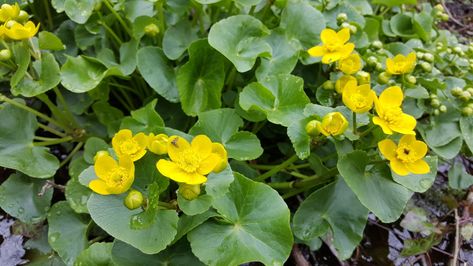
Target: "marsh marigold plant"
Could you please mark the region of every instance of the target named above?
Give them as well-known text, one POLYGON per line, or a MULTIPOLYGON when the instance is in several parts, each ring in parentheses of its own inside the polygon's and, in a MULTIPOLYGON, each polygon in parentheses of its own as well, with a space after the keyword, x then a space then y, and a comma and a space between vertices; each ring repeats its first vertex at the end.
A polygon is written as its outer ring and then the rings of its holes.
POLYGON ((308 51, 309 55, 316 57, 322 57, 322 63, 327 64, 335 62, 341 59, 346 58, 351 54, 355 47, 353 43, 348 42, 350 38, 350 33, 349 29, 345 28, 337 32, 331 29, 324 29, 320 34, 322 45, 312 47, 308 51))
POLYGON ((103 153, 98 156, 94 164, 94 168, 96 175, 98 178, 91 181, 88 186, 92 190, 96 193, 103 195, 116 194, 120 194, 129 190, 134 180, 134 172, 135 170, 133 162, 129 156, 124 156, 120 157, 118 162, 109 155, 103 153))
POLYGON ((376 98, 376 94, 371 88, 369 84, 357 85, 355 81, 348 82, 343 91, 342 99, 344 104, 351 110, 356 113, 363 113, 367 112, 372 109, 374 99, 376 98))

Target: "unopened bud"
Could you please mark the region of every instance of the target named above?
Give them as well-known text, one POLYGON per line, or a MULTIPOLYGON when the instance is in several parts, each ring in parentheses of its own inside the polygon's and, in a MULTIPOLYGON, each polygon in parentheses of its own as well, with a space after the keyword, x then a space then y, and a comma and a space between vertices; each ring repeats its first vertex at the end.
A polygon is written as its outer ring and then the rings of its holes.
POLYGON ((331 80, 329 80, 325 81, 322 85, 322 88, 327 90, 331 90, 335 89, 335 85, 334 84, 331 80))
POLYGON ((444 21, 448 21, 449 19, 449 18, 448 14, 444 13, 443 12, 440 16, 441 20, 444 21))
POLYGON ((359 71, 356 75, 357 81, 358 79, 358 84, 369 84, 370 82, 370 74, 364 71, 359 71))
POLYGON ((21 9, 17 18, 17 21, 24 22, 28 20, 29 19, 29 15, 26 11, 22 10, 21 9))
POLYGON ((149 138, 148 149, 150 151, 158 155, 162 155, 167 153, 168 138, 170 138, 165 134, 159 134, 155 136, 153 135, 155 134, 150 134, 149 138))
POLYGON ((473 108, 469 106, 462 108, 462 115, 466 116, 470 116, 473 115, 473 108))
POLYGON ((390 79, 391 75, 389 73, 385 72, 381 72, 378 76, 378 79, 379 83, 384 84, 388 83, 390 79))
POLYGON ((440 4, 438 4, 434 6, 435 9, 441 12, 444 12, 444 7, 440 4))
POLYGON ((469 95, 473 95, 473 88, 469 87, 469 88, 464 89, 471 94, 469 95))
POLYGON ((347 14, 345 13, 339 13, 337 16, 337 21, 340 23, 346 22, 348 19, 347 14))
POLYGON ((453 52, 457 54, 461 54, 462 52, 462 51, 461 47, 457 46, 453 48, 453 52))
POLYGON ((7 49, 4 49, 0 50, 0 61, 5 61, 10 59, 12 55, 11 51, 7 49))
POLYGON ((375 68, 377 71, 381 71, 385 69, 384 68, 382 64, 378 62, 375 67, 375 68))
POLYGON ((312 120, 308 122, 305 127, 306 132, 309 136, 314 137, 318 136, 320 133, 318 129, 318 126, 320 126, 321 122, 317 120, 312 120))
POLYGON ((463 90, 462 89, 458 87, 453 87, 455 88, 452 88, 451 92, 452 96, 453 96, 457 97, 462 95, 463 90))
POLYGON ((419 60, 422 59, 423 59, 424 55, 424 53, 420 51, 418 51, 417 53, 416 51, 416 56, 419 60))
POLYGON ((440 112, 445 113, 447 112, 447 107, 445 105, 441 105, 439 108, 440 112))
POLYGON ((144 32, 147 36, 154 37, 160 32, 160 30, 158 26, 156 24, 152 23, 146 26, 145 25, 144 32))
POLYGON ((464 101, 468 101, 471 97, 473 95, 469 93, 471 92, 466 91, 462 91, 462 93, 459 98, 464 101))
POLYGON ((383 47, 383 43, 381 42, 382 41, 376 40, 372 42, 371 46, 376 49, 381 49, 383 47))
POLYGON ((423 57, 424 60, 431 63, 434 61, 434 56, 430 53, 425 53, 423 57))
POLYGON ((435 109, 433 114, 436 116, 438 116, 440 113, 441 112, 437 109, 435 109))
POLYGON ((426 62, 422 62, 420 65, 423 70, 427 72, 431 72, 432 70, 432 65, 430 63, 426 62))
POLYGON ((370 66, 375 67, 378 62, 377 58, 374 56, 369 56, 367 59, 367 64, 370 66))
POLYGON ((407 78, 408 83, 412 84, 416 84, 417 79, 416 78, 415 76, 409 75, 407 78))
POLYGON ((440 102, 438 99, 434 99, 430 101, 432 102, 430 103, 432 107, 436 108, 440 106, 441 103, 440 102))
POLYGON ((201 191, 200 185, 191 185, 183 183, 180 183, 178 192, 184 199, 188 200, 192 200, 196 198, 200 195, 201 191))
POLYGON ((128 209, 133 210, 141 207, 144 201, 144 198, 141 192, 136 190, 132 189, 125 198, 124 200, 124 204, 128 209))

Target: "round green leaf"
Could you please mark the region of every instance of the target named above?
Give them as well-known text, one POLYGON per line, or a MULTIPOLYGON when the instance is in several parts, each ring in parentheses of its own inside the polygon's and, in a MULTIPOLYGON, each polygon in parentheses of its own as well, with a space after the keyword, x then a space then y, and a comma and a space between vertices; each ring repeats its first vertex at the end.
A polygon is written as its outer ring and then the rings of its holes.
POLYGON ((402 213, 408 201, 414 193, 401 185, 394 182, 391 178, 390 168, 385 165, 376 165, 368 166, 369 162, 368 155, 363 151, 354 151, 341 157, 337 164, 337 168, 347 184, 351 188, 362 204, 375 214, 379 219, 385 223, 393 222, 399 218, 402 213))
POLYGON ((426 174, 409 174, 405 176, 401 176, 397 174, 391 170, 393 180, 407 188, 413 191, 422 193, 426 191, 431 187, 434 182, 437 175, 437 170, 438 158, 435 156, 426 156, 425 161, 429 164, 430 172, 426 174))
POLYGON ((156 92, 171 102, 178 102, 179 97, 176 82, 176 78, 174 69, 170 65, 162 50, 157 47, 142 47, 137 54, 137 65, 138 69, 145 80, 156 92))
POLYGON ((209 220, 199 226, 188 234, 193 253, 204 263, 212 265, 236 265, 253 261, 259 261, 267 265, 282 265, 288 257, 292 247, 293 239, 289 224, 290 212, 286 205, 277 192, 266 185, 252 181, 238 174, 235 174, 235 181, 231 184, 229 192, 214 202, 214 206, 227 222, 221 223, 209 220))
POLYGON ((24 110, 4 102, 0 107, 0 166, 17 170, 22 172, 31 177, 44 178, 48 178, 54 175, 59 166, 59 161, 55 156, 49 153, 47 148, 33 146, 33 140, 38 124, 34 115, 24 110))
POLYGON ((67 265, 72 265, 77 257, 88 245, 87 232, 90 221, 86 216, 76 214, 70 207, 66 201, 60 201, 53 205, 48 214, 48 222, 49 226, 48 235, 48 241, 51 246, 59 255, 67 265))
POLYGON ((173 210, 158 210, 154 218, 154 222, 148 227, 141 229, 132 229, 130 222, 133 215, 140 213, 140 209, 132 210, 127 209, 123 203, 125 194, 104 196, 93 193, 89 199, 88 204, 89 212, 94 222, 109 234, 117 239, 125 242, 133 246, 142 252, 148 254, 153 254, 165 249, 168 244, 173 240, 176 233, 178 218, 177 213, 173 210))
POLYGON ((79 24, 84 24, 88 19, 91 15, 96 3, 96 0, 65 0, 64 3, 64 9, 68 17, 73 21, 79 24))
POLYGON ((471 116, 469 117, 463 117, 460 119, 460 123, 459 123, 462 135, 465 142, 469 148, 472 153, 473 153, 473 117, 471 116))
POLYGON ((404 37, 411 37, 415 36, 414 27, 412 20, 412 17, 408 15, 403 13, 401 13, 394 15, 390 20, 390 25, 393 32, 398 35, 404 37))
POLYGON ((46 31, 40 31, 38 35, 39 48, 43 50, 54 50, 56 51, 65 49, 65 47, 61 40, 54 34, 50 32, 46 31))
POLYGON ((113 264, 111 258, 111 254, 113 243, 94 243, 86 249, 82 251, 76 260, 74 265, 80 266, 83 265, 106 266, 112 266, 113 264))
POLYGON ((223 19, 214 24, 211 29, 208 36, 210 45, 221 53, 234 64, 234 65, 239 72, 245 72, 250 70, 256 62, 256 58, 260 56, 267 57, 271 56, 271 47, 264 41, 263 37, 269 34, 269 31, 261 21, 249 15, 238 15, 223 19))
POLYGON ((174 60, 178 59, 187 49, 192 42, 198 39, 197 33, 199 29, 191 24, 189 20, 183 19, 176 24, 171 26, 167 28, 163 38, 163 52, 169 59, 174 60))
POLYGON ((298 237, 307 241, 325 235, 329 228, 331 229, 333 238, 333 243, 338 252, 339 257, 343 260, 350 258, 352 253, 363 237, 363 233, 368 216, 369 211, 360 202, 341 177, 338 181, 312 193, 309 197, 305 199, 296 212, 293 219, 293 224, 294 234, 298 237))
POLYGON ((80 213, 88 213, 87 207, 87 203, 89 196, 90 198, 91 190, 87 187, 83 186, 77 179, 71 179, 66 183, 65 194, 66 199, 70 206, 75 212, 80 213))
POLYGON ((75 93, 81 93, 89 91, 97 87, 104 77, 105 77, 107 68, 103 65, 99 63, 85 58, 81 56, 76 57, 67 57, 66 63, 62 66, 61 71, 61 82, 64 87, 69 90, 75 93))
POLYGON ((45 186, 48 181, 37 179, 33 179, 19 173, 9 175, 9 178, 0 185, 0 207, 7 213, 25 223, 38 223, 46 218, 46 214, 50 206, 53 192, 52 188, 48 187, 43 190, 43 186, 45 186))
POLYGON ((180 68, 177 73, 177 86, 183 111, 187 114, 195 116, 201 112, 221 107, 221 91, 223 87, 225 78, 224 65, 224 59, 219 53, 209 46, 207 40, 200 40, 191 44, 189 48, 189 61, 180 68))
POLYGON ((196 198, 192 200, 188 200, 184 198, 178 193, 177 198, 177 200, 179 207, 185 214, 190 215, 195 215, 200 214, 208 210, 212 204, 213 198, 209 195, 206 194, 200 195, 196 198))

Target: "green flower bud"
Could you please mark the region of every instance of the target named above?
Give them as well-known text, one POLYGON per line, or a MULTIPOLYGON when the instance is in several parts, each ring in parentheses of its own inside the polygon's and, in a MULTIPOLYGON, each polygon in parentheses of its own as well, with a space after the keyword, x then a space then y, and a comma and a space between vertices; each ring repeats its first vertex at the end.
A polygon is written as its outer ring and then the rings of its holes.
POLYGON ((322 88, 327 90, 331 90, 335 89, 335 85, 334 82, 330 81, 332 80, 328 80, 326 81, 322 84, 322 88))
POLYGON ((376 70, 379 71, 383 71, 384 69, 383 65, 382 64, 378 62, 375 67, 376 70))
POLYGON ((462 52, 462 51, 461 47, 457 46, 453 48, 453 52, 457 54, 461 54, 462 52))
POLYGON ((407 77, 407 81, 411 84, 416 84, 416 80, 417 81, 415 76, 410 75, 407 77))
POLYGON ((388 81, 388 85, 390 86, 394 86, 397 85, 396 81, 391 79, 391 80, 388 81))
POLYGON ((374 56, 369 56, 367 59, 367 64, 370 66, 376 66, 376 65, 378 62, 377 58, 374 56))
POLYGON ((141 192, 136 190, 132 189, 125 198, 124 200, 124 204, 128 209, 133 210, 141 207, 144 201, 144 198, 141 192))
POLYGON ((320 130, 319 132, 318 127, 320 127, 321 122, 317 120, 312 120, 308 122, 305 127, 306 132, 309 136, 314 137, 318 136, 320 134, 320 130))
POLYGON ((22 10, 20 10, 18 17, 15 19, 20 22, 24 22, 28 20, 29 19, 29 15, 26 11, 22 10))
POLYGON ((371 46, 376 49, 381 49, 383 47, 383 43, 381 42, 382 41, 376 40, 372 42, 371 46))
POLYGON ((191 185, 183 183, 180 183, 179 185, 179 189, 178 191, 181 196, 185 199, 190 201, 196 198, 200 195, 201 191, 200 185, 191 185))
POLYGON ((466 91, 462 91, 462 93, 459 98, 464 101, 468 101, 471 97, 473 95, 469 93, 471 92, 466 91))
POLYGON ((441 112, 437 109, 435 109, 433 114, 436 116, 438 116, 440 113, 441 112))
POLYGON ((425 53, 423 57, 424 60, 431 63, 434 61, 434 56, 430 53, 425 53))
POLYGON ((341 25, 342 28, 349 28, 350 26, 351 25, 347 22, 343 22, 341 25))
POLYGON ((462 108, 462 115, 466 116, 470 116, 473 115, 473 108, 469 106, 462 108))
POLYGON ((430 63, 426 62, 422 62, 420 65, 423 70, 427 72, 431 72, 432 70, 432 65, 430 63))
POLYGON ((147 36, 153 37, 157 36, 160 31, 159 27, 156 24, 152 23, 145 26, 144 31, 147 36))
POLYGON ((428 96, 432 99, 437 99, 438 97, 438 95, 433 93, 428 96))
POLYGON ((350 25, 349 27, 351 35, 352 34, 356 34, 357 32, 357 27, 353 25, 350 25))
POLYGON ((452 88, 451 92, 452 96, 458 97, 459 95, 460 97, 463 91, 462 89, 458 87, 453 87, 455 88, 452 88))
POLYGON ((430 105, 435 108, 439 107, 441 103, 440 102, 438 99, 435 99, 431 100, 431 101, 430 105))
POLYGON ((452 53, 452 49, 451 48, 447 48, 446 52, 447 50, 447 53, 451 54, 449 53, 452 53))
POLYGON ((389 73, 385 72, 381 72, 378 76, 378 82, 382 84, 385 84, 389 82, 390 80, 391 75, 389 73))
POLYGON ((347 14, 345 13, 339 13, 337 16, 337 22, 342 23, 348 20, 347 14))
POLYGON ((435 9, 441 12, 444 12, 444 7, 440 4, 438 4, 434 6, 435 9))
POLYGON ((0 50, 0 61, 5 61, 10 59, 12 55, 11 51, 7 49, 4 49, 0 50))
POLYGON ((418 51, 417 53, 416 51, 416 55, 419 60, 422 59, 423 59, 424 55, 424 53, 420 51, 418 51))
POLYGON ((469 95, 473 95, 473 88, 469 87, 469 88, 464 89, 471 94, 469 95))
POLYGON ((445 105, 441 105, 439 108, 440 112, 445 113, 447 112, 447 107, 445 105))
POLYGON ((357 71, 356 77, 358 81, 358 84, 369 84, 370 82, 370 74, 364 71, 359 71, 358 73, 357 71))
POLYGON ((449 18, 448 14, 444 13, 442 13, 440 17, 442 21, 448 21, 449 19, 449 18))

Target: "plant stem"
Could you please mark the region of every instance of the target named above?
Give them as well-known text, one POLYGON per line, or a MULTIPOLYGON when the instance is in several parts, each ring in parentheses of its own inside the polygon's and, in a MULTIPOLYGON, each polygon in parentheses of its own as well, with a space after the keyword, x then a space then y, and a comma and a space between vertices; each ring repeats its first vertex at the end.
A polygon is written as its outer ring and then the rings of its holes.
POLYGON ((55 93, 58 101, 61 103, 70 123, 72 123, 72 124, 74 128, 78 128, 80 127, 76 121, 73 114, 72 113, 68 107, 68 104, 67 104, 63 95, 60 90, 56 87, 54 87, 53 90, 55 93))
POLYGON ((158 204, 158 206, 164 207, 170 209, 176 209, 176 205, 171 203, 165 202, 163 202, 159 201, 158 204))
POLYGON ((66 134, 59 131, 55 129, 43 124, 38 122, 38 126, 44 130, 54 134, 58 136, 63 137, 67 136, 66 134))
POLYGON ((338 169, 335 167, 320 175, 315 175, 305 179, 286 182, 278 182, 268 183, 269 186, 276 189, 284 189, 301 188, 306 187, 309 185, 316 185, 322 183, 324 183, 327 179, 338 173, 338 169))
POLYGON ((29 112, 40 118, 53 124, 65 130, 68 130, 69 128, 56 120, 49 117, 39 112, 32 108, 31 108, 24 104, 11 99, 1 94, 0 95, 0 101, 3 101, 8 103, 14 106, 29 112))
POLYGON ((60 163, 59 168, 63 167, 68 162, 72 159, 75 154, 81 149, 84 143, 85 142, 79 142, 64 160, 60 163))
POLYGON ((260 182, 270 177, 276 173, 284 169, 297 160, 298 160, 298 158, 296 154, 294 154, 288 159, 280 164, 275 166, 275 167, 263 174, 256 178, 255 180, 260 182))
POLYGON ((73 140, 73 137, 71 136, 66 136, 66 137, 58 139, 51 140, 42 142, 33 142, 33 145, 36 146, 45 146, 54 145, 66 142, 73 140))
POLYGON ((357 121, 356 112, 353 112, 352 115, 353 131, 354 134, 357 134, 357 121))
POLYGON ((109 1, 110 0, 106 0, 104 1, 103 1, 107 7, 112 13, 116 18, 125 30, 130 38, 132 35, 132 33, 130 29, 126 23, 119 14, 118 14, 109 1))

